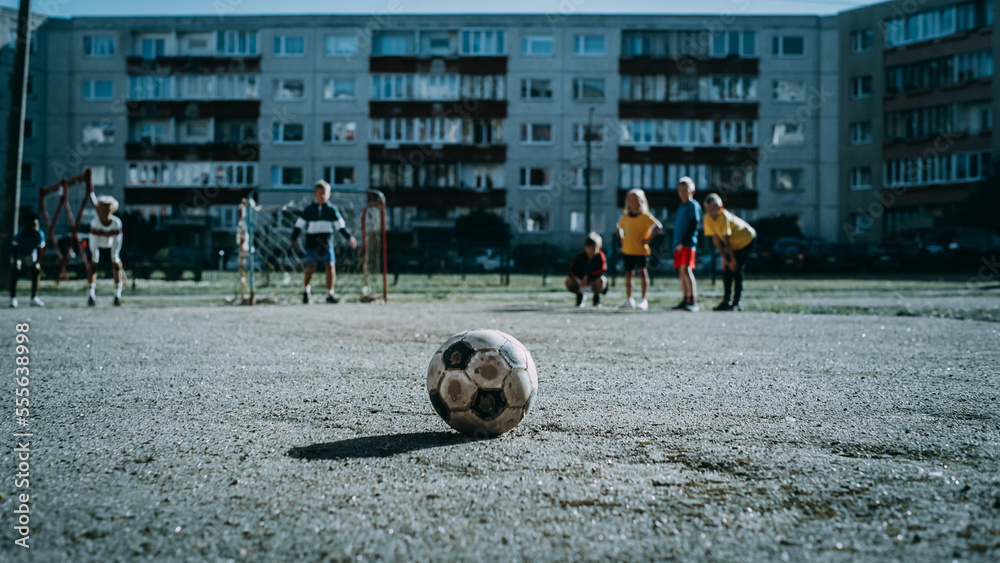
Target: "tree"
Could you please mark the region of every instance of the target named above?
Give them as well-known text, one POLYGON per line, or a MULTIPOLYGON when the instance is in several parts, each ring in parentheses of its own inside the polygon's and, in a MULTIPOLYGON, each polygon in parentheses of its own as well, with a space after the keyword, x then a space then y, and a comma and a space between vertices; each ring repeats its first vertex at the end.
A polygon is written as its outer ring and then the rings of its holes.
POLYGON ((997 226, 996 213, 1000 206, 1000 190, 997 183, 1000 179, 1000 162, 985 180, 978 182, 972 186, 965 200, 956 207, 956 226, 986 228, 995 230, 997 226))
POLYGON ((753 226, 756 231, 759 238, 772 240, 787 237, 802 238, 803 235, 796 216, 792 215, 777 215, 763 218, 756 221, 753 226))
POLYGON ((477 247, 506 248, 511 237, 510 225, 498 215, 482 210, 475 210, 468 214, 458 218, 455 227, 455 239, 460 250, 466 250, 477 247))

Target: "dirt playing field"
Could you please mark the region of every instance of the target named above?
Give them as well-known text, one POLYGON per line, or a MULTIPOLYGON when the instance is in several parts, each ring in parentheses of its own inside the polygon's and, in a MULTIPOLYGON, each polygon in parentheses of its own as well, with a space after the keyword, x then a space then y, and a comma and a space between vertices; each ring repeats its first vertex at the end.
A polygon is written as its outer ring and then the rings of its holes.
POLYGON ((466 303, 343 304, 335 306, 48 308, 0 312, 4 372, 13 375, 15 323, 30 322, 30 418, 26 427, 14 424, 15 381, 7 376, 3 389, 0 561, 450 560, 979 561, 1000 561, 1000 323, 926 318, 755 313, 732 314, 572 309, 566 301, 514 303, 485 296, 466 303), (530 349, 538 366, 540 395, 527 421, 499 439, 472 442, 451 431, 431 408, 424 385, 429 357, 449 335, 469 328, 495 328, 513 334, 530 349), (18 496, 30 492, 30 550, 15 545, 18 496), (31 487, 15 489, 16 448, 28 439, 31 487))

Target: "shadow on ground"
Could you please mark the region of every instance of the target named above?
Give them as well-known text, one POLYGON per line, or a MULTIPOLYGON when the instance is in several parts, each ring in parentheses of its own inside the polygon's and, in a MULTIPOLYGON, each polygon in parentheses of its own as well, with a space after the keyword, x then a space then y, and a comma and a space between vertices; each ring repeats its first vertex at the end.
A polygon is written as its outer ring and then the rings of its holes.
POLYGON ((328 460, 356 458, 388 457, 417 450, 461 444, 475 440, 453 432, 424 432, 420 433, 385 435, 364 437, 292 448, 287 455, 294 458, 310 460, 328 460))

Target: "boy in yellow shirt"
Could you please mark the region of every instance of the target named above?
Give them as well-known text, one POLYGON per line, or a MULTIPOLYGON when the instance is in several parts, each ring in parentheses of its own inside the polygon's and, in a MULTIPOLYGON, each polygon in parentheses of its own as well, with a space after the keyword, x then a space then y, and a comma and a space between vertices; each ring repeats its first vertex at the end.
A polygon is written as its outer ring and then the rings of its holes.
POLYGON ((625 211, 616 226, 624 259, 626 299, 621 308, 648 310, 648 303, 646 296, 649 282, 647 266, 651 250, 648 243, 661 231, 662 225, 649 211, 648 202, 642 189, 632 189, 625 196, 625 211), (633 271, 640 275, 642 298, 637 305, 632 295, 632 283, 633 271))
POLYGON ((725 210, 720 197, 714 193, 708 195, 705 200, 704 234, 712 237, 713 243, 723 259, 723 271, 724 293, 723 301, 713 309, 719 311, 742 311, 740 300, 742 294, 745 264, 755 242, 756 231, 742 219, 725 210))

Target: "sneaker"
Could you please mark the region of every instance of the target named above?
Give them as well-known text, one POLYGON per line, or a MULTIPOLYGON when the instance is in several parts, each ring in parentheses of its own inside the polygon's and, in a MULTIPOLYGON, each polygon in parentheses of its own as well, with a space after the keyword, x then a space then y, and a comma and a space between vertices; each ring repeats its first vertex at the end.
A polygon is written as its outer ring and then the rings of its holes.
POLYGON ((10 303, 9 307, 12 308, 17 308, 18 306, 18 301, 16 297, 11 297, 10 299, 10 303))
POLYGON ((113 305, 116 307, 120 307, 121 305, 121 301, 119 297, 117 296, 115 296, 113 301, 113 305))
POLYGON ((578 307, 582 308, 584 305, 583 300, 584 302, 584 297, 582 293, 577 293, 575 299, 575 306, 578 307))
POLYGON ((700 310, 700 308, 696 302, 689 302, 684 308, 685 311, 692 312, 696 312, 700 310))
POLYGON ((310 296, 309 292, 303 292, 302 297, 302 303, 305 304, 309 304, 310 300, 310 296))
POLYGON ((32 298, 30 302, 31 306, 38 307, 44 307, 44 302, 37 296, 36 296, 32 298))
POLYGON ((649 307, 648 302, 646 298, 644 298, 637 304, 636 308, 643 311, 648 310, 649 307))
POLYGON ((622 303, 621 308, 628 309, 635 309, 636 307, 636 303, 634 299, 635 298, 629 297, 622 303))
POLYGON ((687 308, 688 302, 685 300, 683 300, 680 302, 671 309, 673 310, 684 310, 687 308))
POLYGON ((724 300, 717 305, 717 306, 713 308, 713 311, 733 311, 733 306, 726 300, 724 300))
POLYGON ((595 294, 592 300, 592 302, 593 306, 597 308, 601 307, 600 298, 600 294, 595 294))
POLYGON ((88 296, 88 300, 87 304, 89 307, 93 307, 97 305, 93 296, 88 296))
POLYGON ((326 303, 334 304, 339 303, 340 299, 335 295, 330 295, 328 294, 326 298, 326 303))
POLYGON ((732 311, 739 312, 743 311, 742 306, 738 303, 733 303, 730 310, 732 311))

